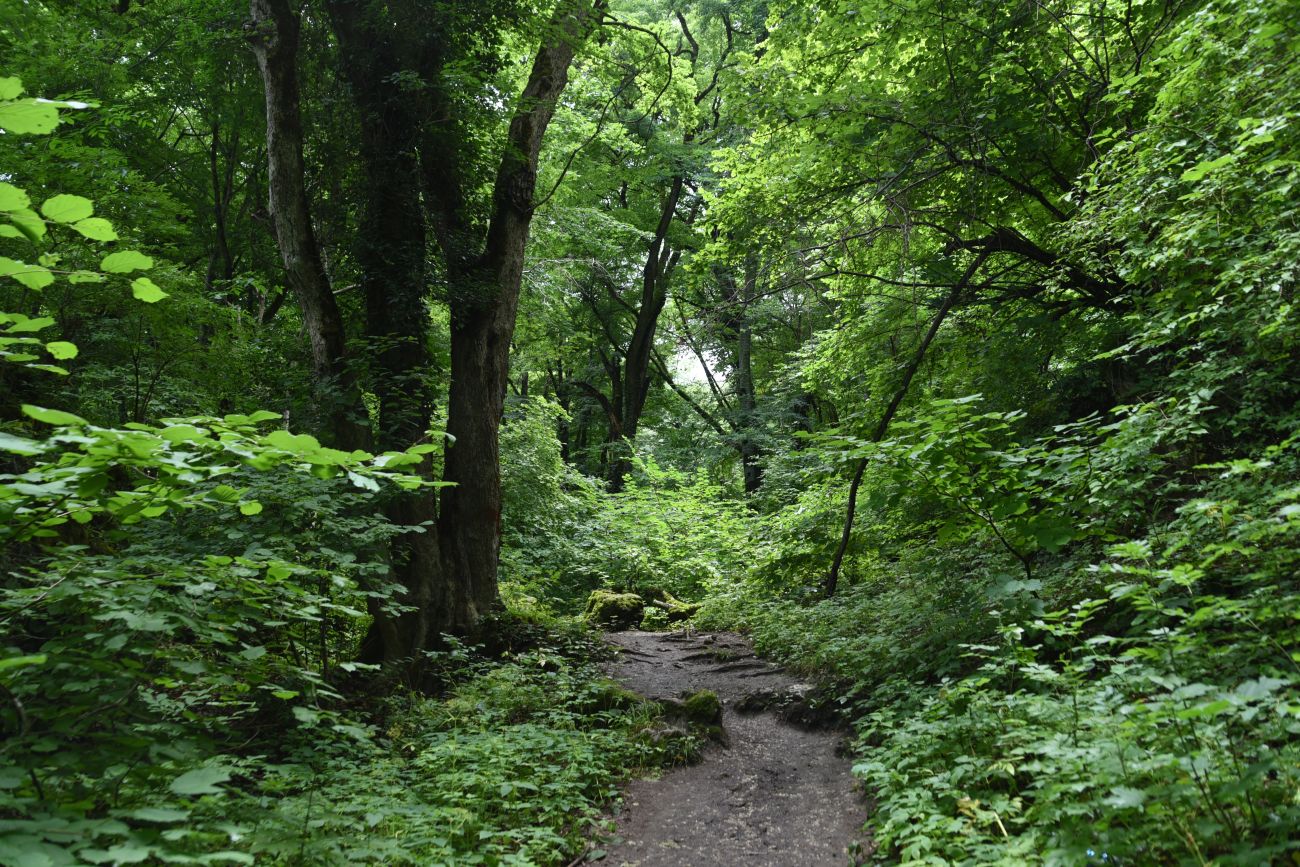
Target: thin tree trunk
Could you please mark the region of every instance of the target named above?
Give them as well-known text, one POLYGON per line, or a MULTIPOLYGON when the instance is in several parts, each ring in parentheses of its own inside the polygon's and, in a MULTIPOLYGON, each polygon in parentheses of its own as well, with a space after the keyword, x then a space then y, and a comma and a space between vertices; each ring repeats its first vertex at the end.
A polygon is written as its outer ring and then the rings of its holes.
POLYGON ((609 473, 609 488, 614 492, 622 490, 625 476, 630 469, 630 456, 627 451, 635 437, 648 394, 650 379, 650 359, 654 344, 658 320, 667 300, 667 276, 676 260, 676 254, 666 251, 666 237, 676 212, 684 186, 684 177, 674 176, 662 205, 660 217, 643 266, 642 293, 634 327, 624 361, 623 394, 620 416, 621 435, 624 442, 612 443, 617 452, 611 461, 609 473))
POLYGON ((249 37, 262 76, 266 103, 269 209, 288 284, 297 299, 310 344, 316 397, 324 422, 324 439, 343 449, 363 448, 368 444, 368 431, 355 378, 347 364, 344 323, 333 295, 313 229, 303 173, 303 143, 297 63, 300 22, 288 0, 250 0, 252 22, 249 37))
POLYGON ((757 428, 757 403, 752 364, 752 328, 749 318, 749 305, 754 295, 758 271, 756 257, 751 254, 745 260, 743 284, 739 292, 734 292, 726 299, 735 311, 729 323, 736 339, 736 393, 739 412, 735 425, 739 440, 737 447, 741 457, 745 494, 754 494, 762 484, 761 451, 751 432, 757 428))
MULTIPOLYGON (((946 296, 904 373, 899 386, 872 434, 871 441, 878 442, 883 439, 894 416, 906 395, 911 383, 942 324, 978 269, 989 255, 983 251, 976 258, 959 281, 946 296)), ((825 594, 828 598, 833 596, 837 589, 839 575, 851 535, 856 509, 857 495, 868 464, 867 458, 862 458, 857 464, 850 486, 845 518, 839 543, 824 585, 825 594)))

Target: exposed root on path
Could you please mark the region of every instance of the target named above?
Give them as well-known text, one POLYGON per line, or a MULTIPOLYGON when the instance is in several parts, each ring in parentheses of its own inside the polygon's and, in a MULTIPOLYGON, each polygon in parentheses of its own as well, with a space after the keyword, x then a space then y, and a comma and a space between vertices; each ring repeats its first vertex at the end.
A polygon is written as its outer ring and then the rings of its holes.
POLYGON ((747 641, 735 634, 623 632, 606 636, 620 652, 608 672, 627 687, 654 701, 675 702, 700 690, 711 690, 721 699, 724 744, 707 747, 701 764, 667 771, 660 779, 635 780, 626 790, 613 841, 599 863, 613 867, 807 867, 853 864, 869 843, 862 828, 867 812, 852 778, 848 761, 838 751, 842 735, 823 724, 827 718, 808 703, 814 690, 775 665, 757 658, 747 641))

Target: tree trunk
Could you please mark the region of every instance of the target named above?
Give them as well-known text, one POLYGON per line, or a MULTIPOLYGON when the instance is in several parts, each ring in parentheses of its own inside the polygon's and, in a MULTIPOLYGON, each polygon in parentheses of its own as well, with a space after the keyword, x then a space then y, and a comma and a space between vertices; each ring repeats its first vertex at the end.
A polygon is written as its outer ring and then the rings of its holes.
POLYGON ((362 448, 368 444, 368 430, 355 377, 347 365, 344 323, 333 295, 313 229, 303 173, 303 144, 297 65, 300 22, 288 0, 251 0, 251 24, 249 38, 263 79, 266 104, 269 208, 288 283, 297 299, 310 344, 317 404, 323 418, 323 439, 342 449, 362 448))
POLYGON ((635 438, 648 393, 650 382, 650 360, 653 351, 658 319, 667 301, 667 278, 678 255, 667 250, 666 239, 684 187, 684 178, 678 174, 673 179, 663 202, 659 220, 646 257, 642 278, 642 294, 624 363, 620 425, 623 442, 614 444, 616 452, 610 464, 609 489, 615 492, 622 490, 625 476, 630 470, 630 456, 627 452, 635 438))
POLYGON ((498 604, 497 571, 501 532, 501 503, 498 428, 508 380, 508 356, 517 313, 525 252, 532 216, 538 157, 542 139, 567 80, 573 56, 594 9, 584 0, 557 9, 552 40, 539 50, 512 122, 494 187, 493 211, 482 256, 468 272, 451 274, 451 378, 444 480, 455 485, 443 489, 439 525, 445 576, 440 625, 445 631, 472 632, 480 619, 498 604))
MULTIPOLYGON (((404 450, 427 439, 435 400, 432 389, 433 359, 430 351, 425 219, 417 180, 420 170, 418 148, 422 120, 418 105, 401 89, 397 75, 404 67, 402 55, 383 19, 365 19, 357 3, 330 2, 329 13, 361 124, 360 148, 364 170, 364 201, 356 248, 371 356, 371 384, 378 404, 377 445, 382 450, 404 450)), ((386 518, 406 531, 392 540, 389 555, 391 580, 400 588, 395 601, 406 609, 395 615, 378 604, 372 605, 373 625, 362 646, 362 660, 393 665, 405 661, 413 678, 419 678, 419 655, 440 639, 447 608, 438 534, 434 531, 438 503, 431 487, 415 491, 391 493, 385 508, 386 518)))
POLYGON ((726 300, 734 312, 728 323, 735 337, 736 385, 738 412, 734 427, 739 437, 737 448, 741 458, 745 493, 752 494, 758 490, 762 481, 761 450, 752 433, 757 425, 757 402, 752 363, 752 326, 749 320, 749 305, 754 296, 758 272, 756 257, 751 254, 745 260, 743 284, 739 292, 735 291, 734 281, 723 281, 724 291, 731 289, 726 300))

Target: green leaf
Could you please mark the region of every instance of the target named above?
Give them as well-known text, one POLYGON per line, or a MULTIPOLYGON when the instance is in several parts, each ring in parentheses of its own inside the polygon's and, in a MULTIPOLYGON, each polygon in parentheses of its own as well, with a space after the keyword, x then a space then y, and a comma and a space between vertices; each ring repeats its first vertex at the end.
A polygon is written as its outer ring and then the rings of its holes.
POLYGON ((153 853, 153 848, 133 843, 123 843, 111 847, 103 852, 101 863, 109 863, 116 865, 138 863, 146 861, 153 853))
POLYGON ((52 132, 59 122, 58 110, 54 104, 40 103, 33 99, 0 105, 0 130, 13 134, 42 134, 52 132))
POLYGON ((175 443, 203 441, 209 439, 206 431, 194 425, 188 424, 178 424, 165 427, 158 432, 160 437, 169 442, 175 443))
POLYGON ((1208 174, 1226 165, 1235 159, 1235 154, 1227 154, 1216 159, 1202 162, 1185 171, 1180 178, 1185 181, 1199 181, 1208 174))
POLYGON ((108 273, 129 273, 136 270, 146 270, 152 268, 154 264, 153 260, 149 257, 136 251, 130 250, 126 251, 115 252, 104 257, 100 264, 101 270, 108 273))
POLYGON ((263 509, 263 505, 257 501, 246 501, 240 505, 239 510, 244 516, 253 516, 261 513, 263 509))
POLYGON ((1147 793, 1141 790, 1129 787, 1119 786, 1112 789, 1111 794, 1104 799, 1105 803, 1119 809, 1128 809, 1141 807, 1147 799, 1147 793))
POLYGON ((23 90, 21 79, 17 77, 0 77, 0 100, 15 100, 22 96, 23 90))
POLYGON ((291 710, 294 716, 305 728, 311 728, 318 724, 320 717, 320 713, 311 708, 303 706, 296 706, 291 710))
POLYGON ((105 218, 92 217, 78 221, 71 227, 83 235, 92 240, 107 242, 117 240, 118 236, 111 223, 105 218))
POLYGON ((220 502, 225 502, 232 503, 238 500, 240 496, 239 491, 228 485, 221 484, 217 486, 211 491, 210 496, 220 502))
POLYGON ((131 818, 148 822, 167 824, 183 821, 188 818, 191 813, 187 810, 156 807, 152 808, 141 808, 126 814, 131 818))
POLYGON ((54 279, 48 269, 42 266, 29 264, 4 257, 0 257, 0 276, 9 276, 23 285, 34 290, 40 290, 53 283, 54 279))
POLYGON ((70 284, 101 283, 105 281, 104 276, 95 272, 84 270, 77 270, 66 276, 70 284))
POLYGON ((77 356, 79 351, 77 346, 71 342, 61 341, 56 341, 45 344, 46 351, 56 359, 61 360, 73 359, 77 356))
POLYGON ((8 334, 37 332, 54 324, 54 318, 48 317, 28 318, 19 314, 10 314, 10 316, 19 317, 6 330, 8 334))
MULTIPOLYGON (((30 204, 30 200, 27 194, 19 188, 6 182, 0 182, 0 211, 13 211, 28 208, 30 204)), ((5 79, 0 79, 1 83, 5 79)))
POLYGON ((170 296, 147 277, 140 277, 132 281, 132 291, 135 298, 146 303, 154 303, 170 296))
POLYGON ((38 455, 44 450, 39 442, 25 438, 16 436, 0 431, 0 450, 13 454, 26 455, 38 455))
POLYGON ((89 199, 79 196, 67 194, 60 194, 47 199, 41 206, 41 212, 47 219, 60 223, 75 223, 90 217, 93 212, 93 203, 89 199))
POLYGON ((296 435, 284 430, 275 430, 264 436, 263 441, 266 445, 287 451, 300 452, 317 450, 321 448, 319 441, 310 435, 296 435))
POLYGON ((73 414, 58 410, 44 408, 24 403, 21 408, 23 413, 34 420, 53 425, 82 426, 89 424, 86 420, 73 414))
POLYGON ((172 792, 179 795, 190 795, 219 794, 223 790, 216 785, 228 781, 231 775, 228 770, 218 767, 204 767, 185 773, 173 780, 169 787, 172 792))
POLYGON ((0 660, 0 672, 13 668, 44 664, 47 660, 46 654, 37 654, 5 658, 0 660))

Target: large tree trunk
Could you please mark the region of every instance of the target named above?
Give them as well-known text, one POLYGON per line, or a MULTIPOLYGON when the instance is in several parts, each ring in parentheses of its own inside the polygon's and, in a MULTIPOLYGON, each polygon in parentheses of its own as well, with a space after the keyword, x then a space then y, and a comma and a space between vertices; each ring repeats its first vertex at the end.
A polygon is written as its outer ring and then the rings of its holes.
POLYGON ((501 532, 501 501, 498 434, 507 383, 509 350, 517 313, 525 252, 532 216, 538 157, 543 137, 566 82, 576 48, 594 8, 585 0, 557 11, 553 40, 540 48, 513 119, 494 188, 493 212, 482 257, 467 273, 455 274, 451 303, 451 375, 444 480, 455 485, 443 489, 439 526, 445 568, 444 628, 461 633, 472 630, 482 616, 498 604, 497 571, 501 532))
MULTIPOLYGON (((383 450, 404 450, 427 439, 432 419, 434 362, 430 351, 425 219, 420 197, 418 145, 423 117, 409 95, 401 90, 396 75, 405 67, 402 52, 384 18, 364 18, 362 7, 350 2, 331 2, 328 9, 361 125, 360 148, 364 170, 364 202, 356 246, 371 354, 371 383, 378 405, 378 447, 383 450)), ((396 615, 378 604, 371 606, 374 624, 362 647, 363 660, 392 664, 409 659, 413 673, 418 672, 420 653, 439 640, 446 603, 438 535, 434 529, 436 498, 431 487, 415 491, 391 493, 384 511, 390 521, 405 531, 391 542, 389 555, 391 580, 400 588, 395 600, 405 609, 396 615)))
POLYGON ((297 67, 300 21, 288 0, 251 0, 251 24, 249 38, 263 79, 266 103, 269 207, 287 281, 298 302, 311 351, 317 405, 323 420, 323 438, 341 449, 364 448, 368 442, 368 430, 355 377, 347 365, 344 323, 333 295, 313 229, 303 173, 303 140, 297 67))

